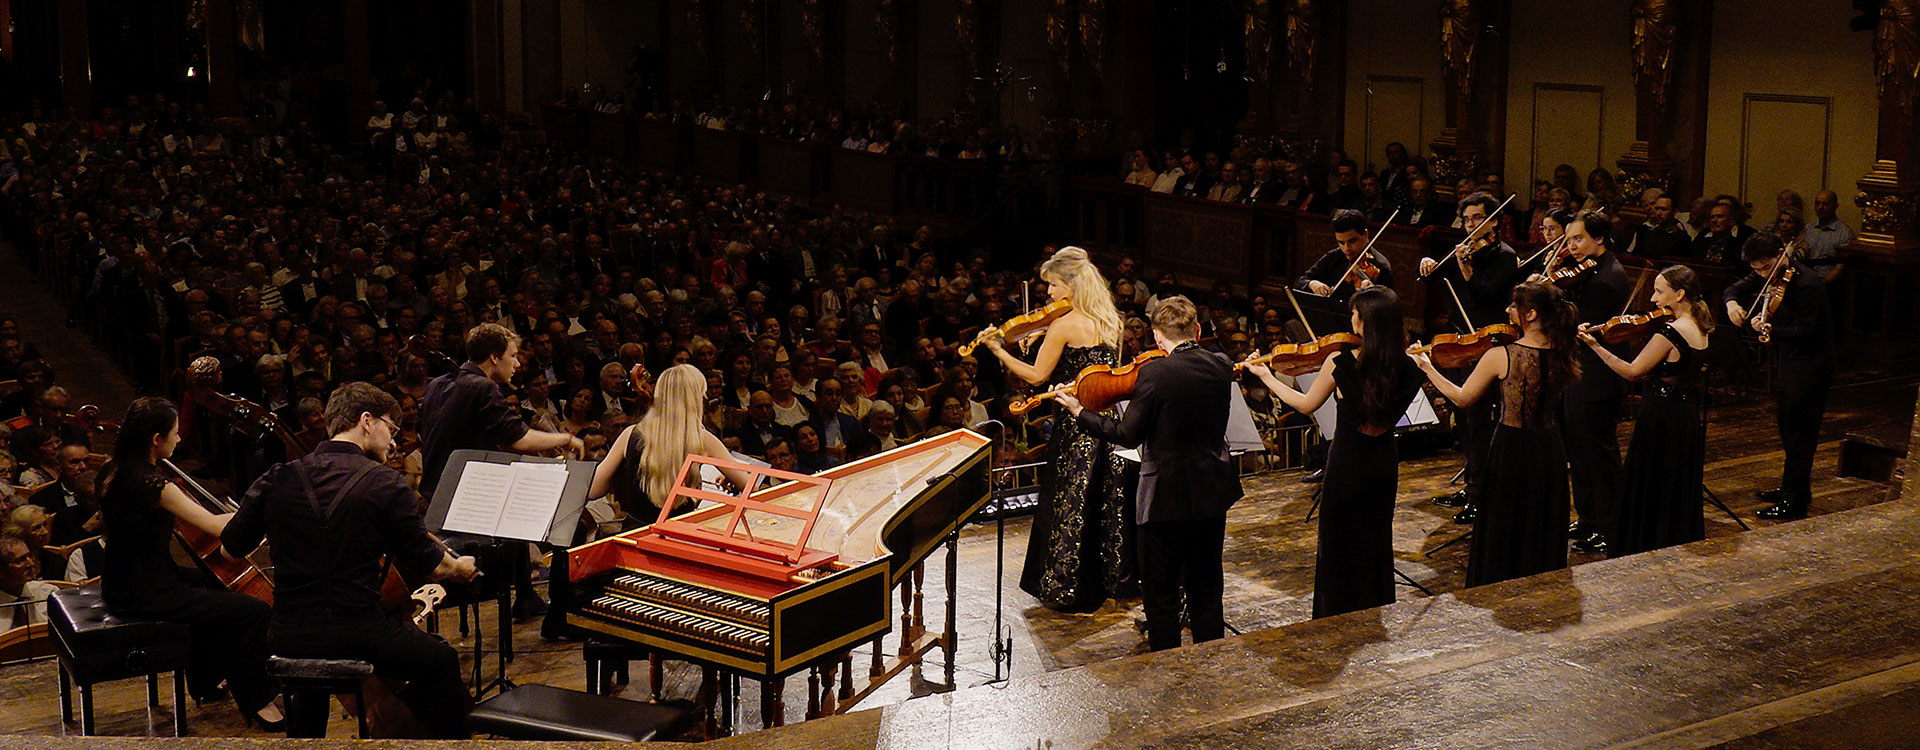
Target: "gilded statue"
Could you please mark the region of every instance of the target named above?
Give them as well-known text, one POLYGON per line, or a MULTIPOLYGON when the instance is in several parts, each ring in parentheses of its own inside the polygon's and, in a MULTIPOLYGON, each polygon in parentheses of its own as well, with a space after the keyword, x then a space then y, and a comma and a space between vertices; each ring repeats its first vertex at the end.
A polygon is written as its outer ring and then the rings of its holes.
POLYGON ((1670 67, 1676 31, 1670 0, 1635 0, 1630 11, 1633 32, 1632 51, 1636 84, 1643 86, 1653 97, 1656 105, 1664 107, 1670 76, 1670 67))
POLYGON ((1474 65, 1475 48, 1479 29, 1479 11, 1475 0, 1442 0, 1440 7, 1441 23, 1441 46, 1443 73, 1453 80, 1461 97, 1470 97, 1474 65))
POLYGON ((877 34, 886 52, 889 63, 897 62, 897 43, 895 31, 895 0, 876 0, 874 15, 874 21, 877 34))
POLYGON ((696 51, 704 51, 706 47, 707 35, 707 23, 706 12, 707 0, 691 0, 687 6, 686 16, 691 32, 690 40, 696 51))
POLYGON ((1082 37, 1082 49, 1096 78, 1102 73, 1106 16, 1105 8, 1107 0, 1082 0, 1079 18, 1079 24, 1082 37))
POLYGON ((1286 8, 1286 37, 1289 65, 1303 86, 1310 92, 1312 87, 1315 52, 1318 32, 1317 13, 1312 0, 1288 0, 1286 8))
POLYGON ((1263 82, 1267 79, 1270 68, 1270 55, 1272 44, 1271 22, 1272 18, 1271 0, 1247 0, 1245 12, 1245 27, 1244 31, 1245 59, 1247 73, 1254 82, 1263 82))
POLYGON ((816 60, 822 60, 824 56, 824 45, 825 21, 824 0, 803 0, 801 10, 802 33, 808 47, 816 60))
POLYGON ((743 0, 740 13, 741 28, 752 54, 759 55, 762 49, 762 33, 761 29, 764 15, 764 0, 743 0))
POLYGON ((1875 42, 1875 69, 1879 95, 1884 99, 1891 94, 1895 97, 1893 103, 1899 111, 1906 112, 1913 106, 1916 78, 1920 73, 1920 0, 1886 0, 1881 7, 1875 42))
POLYGON ((979 48, 980 0, 956 0, 955 25, 956 38, 964 70, 970 74, 979 68, 978 54, 979 48))
POLYGON ((1063 76, 1071 77, 1070 57, 1072 41, 1072 29, 1074 21, 1073 0, 1052 0, 1046 18, 1046 33, 1048 47, 1063 76))

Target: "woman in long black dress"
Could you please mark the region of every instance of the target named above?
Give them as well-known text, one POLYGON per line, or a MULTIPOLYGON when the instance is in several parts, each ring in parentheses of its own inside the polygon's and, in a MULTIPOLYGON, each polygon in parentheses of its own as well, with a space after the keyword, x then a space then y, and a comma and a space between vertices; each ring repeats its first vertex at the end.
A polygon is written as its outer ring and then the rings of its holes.
MULTIPOLYGON (((1109 596, 1125 598, 1136 595, 1132 546, 1132 513, 1125 484, 1126 460, 1114 455, 1107 443, 1088 434, 1075 419, 1055 418, 1041 500, 1036 512, 1020 586, 1051 609, 1085 613, 1098 609, 1109 596)), ((1070 381, 1086 366, 1116 364, 1122 325, 1106 281, 1081 248, 1069 247, 1059 251, 1041 267, 1040 275, 1052 300, 1070 299, 1073 310, 1050 324, 1031 365, 1006 351, 1001 339, 983 334, 980 340, 1010 372, 1032 384, 1049 386, 1070 381)))
POLYGON ((267 631, 272 608, 264 602, 238 593, 192 585, 173 561, 170 547, 176 517, 217 538, 232 514, 213 515, 160 475, 158 462, 171 456, 180 441, 177 409, 164 398, 140 398, 130 408, 115 446, 112 477, 101 503, 104 532, 102 595, 108 610, 118 616, 185 623, 190 626, 192 660, 188 674, 192 694, 199 700, 217 696, 223 678, 244 719, 272 730, 283 724, 282 712, 273 702, 280 688, 264 671, 268 656, 267 631))
POLYGON ((1282 402, 1303 413, 1313 413, 1330 397, 1338 399, 1336 430, 1327 456, 1318 535, 1313 617, 1318 618, 1389 604, 1395 600, 1391 525, 1397 493, 1398 457, 1393 428, 1419 390, 1423 375, 1402 349, 1406 345, 1401 303, 1391 288, 1375 286, 1356 293, 1351 299, 1353 331, 1364 339, 1357 354, 1343 351, 1327 357, 1312 385, 1304 394, 1278 380, 1265 365, 1248 366, 1282 402))
POLYGON ((1492 440, 1482 492, 1481 511, 1475 523, 1465 584, 1472 587, 1566 567, 1569 491, 1564 445, 1555 421, 1555 408, 1566 386, 1577 380, 1579 368, 1574 359, 1576 309, 1551 285, 1529 281, 1515 287, 1506 311, 1511 324, 1524 333, 1516 343, 1491 350, 1481 357, 1464 384, 1456 384, 1437 371, 1426 354, 1413 354, 1414 361, 1443 395, 1461 408, 1475 403, 1498 383, 1501 415, 1492 440))
POLYGON ((1624 468, 1624 490, 1614 529, 1609 531, 1611 558, 1703 539, 1705 534, 1701 490, 1705 435, 1701 420, 1702 389, 1699 375, 1713 325, 1712 314, 1702 296, 1697 273, 1685 266, 1671 266, 1658 273, 1653 284, 1652 301, 1657 306, 1674 312, 1674 319, 1657 331, 1631 363, 1618 358, 1583 330, 1578 337, 1599 355, 1600 360, 1622 377, 1632 381, 1647 381, 1624 468))

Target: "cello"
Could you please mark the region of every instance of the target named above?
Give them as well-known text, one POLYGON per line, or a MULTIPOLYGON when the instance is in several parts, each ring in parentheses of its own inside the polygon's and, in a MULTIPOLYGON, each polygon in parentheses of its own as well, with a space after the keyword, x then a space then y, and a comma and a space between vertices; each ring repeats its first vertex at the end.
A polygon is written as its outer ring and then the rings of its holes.
MULTIPOLYGON (((272 604, 274 588, 272 580, 246 557, 235 558, 224 553, 219 535, 209 534, 182 518, 176 517, 174 523, 174 535, 190 553, 200 568, 213 577, 226 589, 272 604)), ((218 515, 233 513, 239 508, 231 500, 214 495, 169 459, 161 459, 159 466, 188 496, 209 512, 218 515)))

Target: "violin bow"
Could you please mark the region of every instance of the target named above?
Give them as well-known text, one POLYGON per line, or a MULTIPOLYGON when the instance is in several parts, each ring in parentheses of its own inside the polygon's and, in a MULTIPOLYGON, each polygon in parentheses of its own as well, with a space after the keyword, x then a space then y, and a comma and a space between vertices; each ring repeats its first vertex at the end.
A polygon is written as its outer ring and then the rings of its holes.
POLYGON ((1478 330, 1471 320, 1470 315, 1459 297, 1455 288, 1450 279, 1443 279, 1445 282, 1456 305, 1462 314, 1462 318, 1466 325, 1468 333, 1478 330))
MULTIPOLYGON (((1332 286, 1330 290, 1337 290, 1341 284, 1346 283, 1346 279, 1351 275, 1363 259, 1368 257, 1374 246, 1384 234, 1385 229, 1399 213, 1401 209, 1396 208, 1385 222, 1380 225, 1382 231, 1375 233, 1361 253, 1355 259, 1332 286)), ((1331 296, 1331 292, 1326 296, 1331 296)))
POLYGON ((1479 240, 1484 232, 1490 231, 1497 226, 1495 220, 1501 212, 1518 194, 1510 195, 1491 213, 1482 222, 1465 240, 1458 244, 1436 263, 1436 269, 1439 264, 1444 264, 1448 259, 1453 258, 1458 254, 1461 248, 1479 240))
POLYGON ((1296 313, 1309 335, 1309 339, 1318 339, 1313 330, 1310 323, 1299 305, 1291 287, 1287 287, 1286 289, 1289 300, 1296 311, 1296 313))
MULTIPOLYGON (((1563 234, 1561 237, 1554 240, 1541 248, 1541 249, 1524 261, 1520 263, 1518 267, 1525 267, 1551 250, 1555 250, 1556 257, 1558 251, 1554 249, 1567 239, 1567 235, 1563 234)), ((1555 257, 1550 256, 1547 263, 1542 268, 1550 268, 1555 257)))
POLYGON ((1621 310, 1620 315, 1625 315, 1630 309, 1635 299, 1644 285, 1648 276, 1657 274, 1650 269, 1640 275, 1621 310))

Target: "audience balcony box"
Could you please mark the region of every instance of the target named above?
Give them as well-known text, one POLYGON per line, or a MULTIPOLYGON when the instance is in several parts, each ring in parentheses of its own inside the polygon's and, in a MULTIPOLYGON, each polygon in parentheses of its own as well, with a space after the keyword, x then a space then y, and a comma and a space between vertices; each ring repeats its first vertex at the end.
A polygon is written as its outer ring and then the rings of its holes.
POLYGON ((635 118, 622 114, 591 112, 586 114, 587 152, 595 156, 611 158, 624 163, 631 157, 633 149, 635 118))

